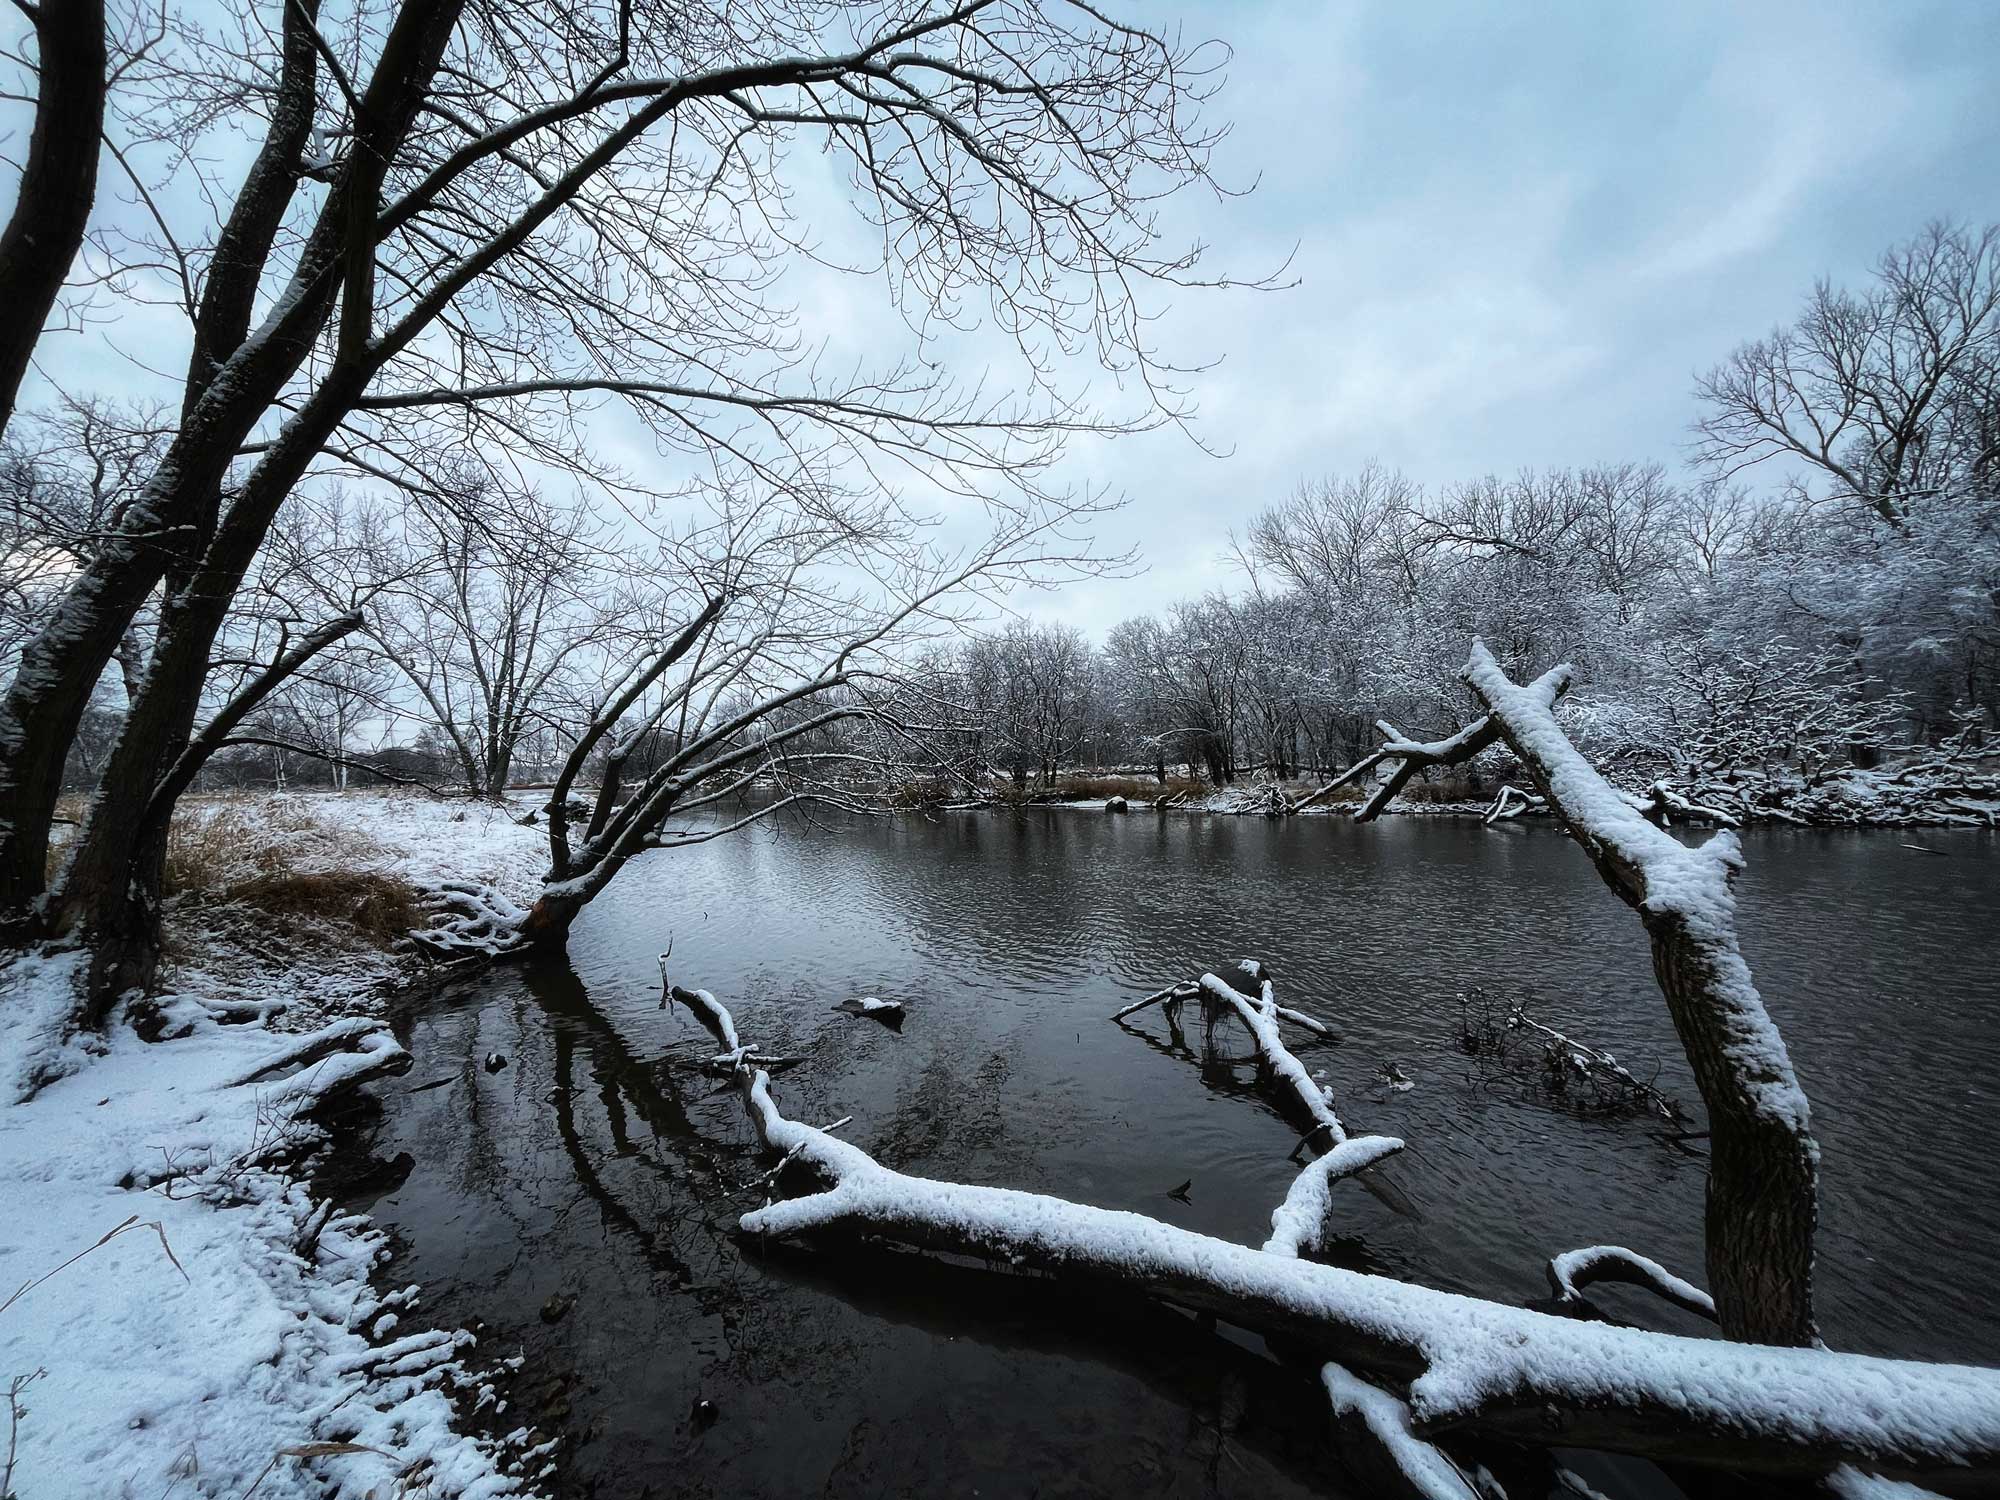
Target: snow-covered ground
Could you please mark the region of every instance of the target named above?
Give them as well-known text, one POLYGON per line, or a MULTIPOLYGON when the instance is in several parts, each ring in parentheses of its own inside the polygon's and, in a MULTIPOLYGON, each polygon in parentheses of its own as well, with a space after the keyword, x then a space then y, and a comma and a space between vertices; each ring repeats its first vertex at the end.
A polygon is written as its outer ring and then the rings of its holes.
MULTIPOLYGON (((34 1500, 125 1495, 503 1495, 530 1490, 547 1457, 527 1431, 497 1443, 455 1431, 453 1397, 505 1409, 490 1383, 509 1351, 472 1348, 469 1335, 425 1329, 416 1288, 382 1291, 374 1274, 390 1252, 366 1220, 315 1201, 304 1168, 327 1137, 310 1113, 331 1091, 408 1066, 382 1021, 330 1012, 375 1009, 403 960, 332 931, 285 964, 242 936, 259 928, 255 913, 233 909, 225 879, 177 899, 161 1008, 168 1039, 147 1044, 121 1019, 101 1041, 62 1043, 56 1030, 75 957, 27 956, 0 970, 0 1381, 13 1398, 0 1412, 0 1455, 15 1451, 11 1489, 34 1500), (31 1077, 51 1080, 24 1099, 31 1077)), ((211 804, 234 809, 245 857, 263 869, 323 870, 360 855, 375 873, 416 884, 467 876, 525 895, 541 872, 540 835, 491 807, 361 793, 211 804)))
POLYGON ((404 794, 363 792, 260 794, 190 800, 176 818, 211 821, 215 830, 206 887, 169 896, 165 986, 216 1001, 252 1006, 275 994, 286 1002, 278 1026, 295 1028, 331 1016, 378 1010, 413 964, 413 954, 361 940, 348 923, 294 917, 275 933, 270 914, 230 897, 230 889, 279 865, 288 876, 334 873, 385 877, 419 894, 446 881, 477 884, 518 900, 533 892, 547 866, 546 829, 517 822, 541 800, 528 793, 506 806, 404 794))

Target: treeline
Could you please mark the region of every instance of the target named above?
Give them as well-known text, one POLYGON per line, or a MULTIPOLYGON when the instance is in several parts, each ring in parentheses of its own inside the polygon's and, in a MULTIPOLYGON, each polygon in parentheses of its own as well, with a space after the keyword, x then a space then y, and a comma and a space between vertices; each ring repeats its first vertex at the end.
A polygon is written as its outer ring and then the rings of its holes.
MULTIPOLYGON (((1248 519, 1230 539, 1239 574, 1227 587, 1121 623, 1096 644, 1073 628, 1016 621, 994 631, 911 642, 897 683, 871 682, 872 704, 903 701, 901 738, 859 714, 793 746, 833 761, 868 739, 857 773, 881 779, 931 768, 1045 790, 1067 769, 1143 769, 1228 786, 1248 776, 1321 777, 1353 763, 1379 742, 1378 720, 1418 739, 1448 733, 1469 715, 1454 675, 1474 634, 1516 675, 1570 660, 1581 682, 1563 710, 1597 761, 1635 781, 1778 769, 1802 782, 1913 747, 1979 741, 2000 719, 2000 231, 1938 224, 1886 254, 1860 290, 1815 287, 1795 321, 1741 347, 1698 381, 1699 415, 1684 473, 1650 461, 1473 477, 1432 490, 1379 465, 1314 481, 1248 519)), ((639 551, 604 508, 501 487, 469 467, 432 479, 449 504, 407 506, 344 487, 299 496, 270 533, 232 617, 213 692, 223 701, 313 619, 353 622, 237 726, 200 772, 203 786, 408 782, 485 794, 551 780, 630 660, 686 619, 693 595, 661 584, 656 546, 639 551)), ((9 456, 14 607, 0 619, 31 623, 36 589, 61 585, 74 567, 61 539, 92 534, 157 460, 166 429, 90 402, 38 416, 9 456)), ((101 683, 69 753, 68 784, 93 785, 138 685, 135 649, 101 683)), ((632 772, 674 753, 681 729, 665 718, 618 745, 632 772)), ((832 598, 787 626, 805 641, 840 617, 832 598)), ((755 674, 721 690, 757 697, 755 674)))
POLYGON ((973 708, 984 755, 1019 786, 1048 783, 1066 765, 1180 767, 1220 786, 1257 771, 1285 777, 1345 767, 1379 743, 1378 719, 1420 739, 1448 733, 1470 717, 1469 700, 1451 686, 1474 634, 1518 677, 1570 660, 1581 680, 1564 713, 1601 765, 1696 783, 1725 771, 1785 769, 1804 782, 1899 749, 1979 738, 2000 721, 2000 233, 1937 225, 1884 256, 1864 289, 1815 288, 1797 321, 1743 346, 1699 381, 1693 472, 1679 479, 1657 462, 1472 477, 1433 492, 1381 466, 1313 482, 1255 516, 1232 538, 1240 582, 1120 625, 1096 648, 1070 628, 1017 622, 934 664, 973 708))

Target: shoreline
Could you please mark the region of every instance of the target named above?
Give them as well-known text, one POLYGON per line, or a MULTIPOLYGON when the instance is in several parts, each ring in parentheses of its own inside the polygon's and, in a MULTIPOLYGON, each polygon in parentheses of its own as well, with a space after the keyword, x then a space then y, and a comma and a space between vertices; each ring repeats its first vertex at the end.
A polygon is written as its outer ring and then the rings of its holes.
MULTIPOLYGON (((22 1495, 169 1493, 192 1479, 207 1493, 355 1499, 409 1488, 469 1500, 534 1493, 551 1451, 529 1428, 466 1418, 506 1412, 507 1350, 480 1347, 471 1333, 427 1324, 420 1287, 398 1283, 395 1247, 368 1214, 343 1211, 335 1176, 364 1144, 366 1084, 405 1073, 410 1061, 386 1017, 423 989, 427 973, 408 957, 354 942, 295 945, 273 962, 270 917, 201 890, 179 898, 170 916, 179 949, 148 1008, 150 1042, 142 1040, 128 1005, 100 1038, 64 1039, 60 1023, 77 954, 35 952, 0 961, 0 1199, 21 1209, 0 1219, 0 1280, 23 1289, 0 1314, 0 1381, 15 1388, 13 1487, 22 1495)), ((261 798, 248 819, 303 869, 364 850, 371 870, 419 883, 449 859, 515 885, 532 870, 535 835, 502 813, 395 795, 310 798, 261 798)))

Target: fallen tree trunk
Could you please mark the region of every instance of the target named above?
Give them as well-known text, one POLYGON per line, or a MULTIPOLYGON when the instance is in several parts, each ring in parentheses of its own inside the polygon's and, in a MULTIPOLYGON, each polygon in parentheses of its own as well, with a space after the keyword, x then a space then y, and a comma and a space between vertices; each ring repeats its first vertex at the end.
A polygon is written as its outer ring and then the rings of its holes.
POLYGON ((1091 1276, 1217 1317, 1407 1389, 1414 1430, 1425 1438, 1460 1430, 1541 1446, 1587 1447, 1750 1472, 1816 1476, 1846 1463, 1957 1495, 2000 1495, 2000 1370, 1888 1360, 1816 1349, 1743 1345, 1570 1320, 1232 1244, 1138 1215, 1013 1190, 939 1182, 885 1169, 861 1149, 782 1116, 763 1071, 740 1073, 753 1120, 764 1145, 812 1168, 828 1185, 823 1191, 766 1205, 742 1217, 745 1232, 778 1236, 844 1231, 1065 1276, 1091 1276))

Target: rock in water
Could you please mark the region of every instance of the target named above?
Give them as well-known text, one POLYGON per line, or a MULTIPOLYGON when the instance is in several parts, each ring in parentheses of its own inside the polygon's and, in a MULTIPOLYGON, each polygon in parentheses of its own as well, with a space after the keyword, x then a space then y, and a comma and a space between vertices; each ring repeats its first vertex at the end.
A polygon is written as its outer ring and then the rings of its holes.
POLYGON ((496 1073, 508 1066, 508 1060, 503 1054, 496 1051, 488 1054, 484 1064, 486 1071, 490 1073, 496 1073))
POLYGON ((885 1001, 875 997, 870 996, 842 1001, 834 1009, 852 1016, 869 1018, 898 1033, 902 1030, 905 1012, 902 1003, 897 1001, 885 1001))

